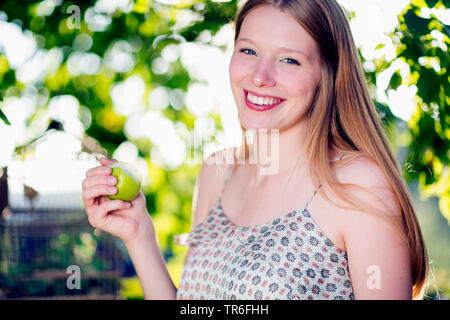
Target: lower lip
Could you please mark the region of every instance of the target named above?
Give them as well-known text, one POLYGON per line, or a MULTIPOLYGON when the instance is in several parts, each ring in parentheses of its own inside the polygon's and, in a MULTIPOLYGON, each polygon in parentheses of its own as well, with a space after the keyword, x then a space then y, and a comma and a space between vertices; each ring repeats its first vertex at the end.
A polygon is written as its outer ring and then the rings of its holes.
POLYGON ((256 105, 249 101, 247 95, 248 94, 245 90, 244 92, 245 100, 246 105, 251 109, 255 111, 266 111, 274 108, 281 104, 285 100, 282 100, 277 103, 270 105, 256 105))

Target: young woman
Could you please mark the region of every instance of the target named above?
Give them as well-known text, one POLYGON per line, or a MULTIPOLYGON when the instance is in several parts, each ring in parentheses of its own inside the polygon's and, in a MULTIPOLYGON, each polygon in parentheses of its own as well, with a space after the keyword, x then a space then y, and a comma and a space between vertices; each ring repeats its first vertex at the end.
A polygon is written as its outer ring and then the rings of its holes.
MULTIPOLYGON (((249 0, 241 8, 235 21, 235 48, 230 65, 230 79, 242 129, 253 129, 259 139, 259 129, 277 129, 279 146, 277 173, 268 175, 261 175, 262 165, 257 163, 225 163, 219 174, 212 159, 223 156, 226 151, 216 153, 202 165, 194 196, 193 227, 186 241, 189 247, 179 288, 175 287, 169 275, 156 239, 154 226, 145 208, 145 201, 142 193, 128 205, 120 200, 110 201, 104 195, 115 193, 114 178, 109 177, 111 160, 101 159, 101 166, 89 170, 83 183, 83 196, 90 223, 121 238, 126 243, 147 299, 402 299, 421 298, 425 287, 428 267, 427 255, 419 225, 398 165, 392 153, 368 93, 360 62, 345 15, 335 0, 249 0)), ((243 157, 248 159, 247 148, 243 145, 243 157)))

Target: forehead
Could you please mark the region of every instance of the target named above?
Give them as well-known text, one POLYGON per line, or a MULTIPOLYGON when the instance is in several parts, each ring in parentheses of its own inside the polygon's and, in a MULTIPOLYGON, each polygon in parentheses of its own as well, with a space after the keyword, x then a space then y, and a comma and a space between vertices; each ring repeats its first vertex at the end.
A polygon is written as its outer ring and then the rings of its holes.
POLYGON ((301 26, 293 16, 286 12, 279 9, 268 6, 260 6, 249 12, 243 20, 237 41, 242 38, 252 39, 253 42, 260 44, 266 44, 271 46, 280 48, 287 47, 297 50, 302 51, 311 56, 318 53, 318 47, 311 35, 301 26))

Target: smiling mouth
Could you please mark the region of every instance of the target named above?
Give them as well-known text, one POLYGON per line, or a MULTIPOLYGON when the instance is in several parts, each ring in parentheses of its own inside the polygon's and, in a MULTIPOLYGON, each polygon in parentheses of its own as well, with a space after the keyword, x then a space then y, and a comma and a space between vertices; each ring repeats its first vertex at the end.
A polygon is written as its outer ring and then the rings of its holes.
POLYGON ((286 100, 281 98, 275 97, 264 96, 259 96, 250 92, 246 90, 244 90, 245 102, 248 107, 253 110, 258 111, 266 111, 272 109, 280 104, 286 100))

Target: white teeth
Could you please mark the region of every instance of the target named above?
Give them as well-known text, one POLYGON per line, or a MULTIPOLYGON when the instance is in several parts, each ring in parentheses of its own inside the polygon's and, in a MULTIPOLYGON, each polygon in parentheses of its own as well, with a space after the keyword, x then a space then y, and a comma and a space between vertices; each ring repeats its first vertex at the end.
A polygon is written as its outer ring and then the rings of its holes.
POLYGON ((261 105, 271 105, 279 102, 280 101, 279 99, 277 100, 272 98, 268 98, 258 97, 248 93, 247 96, 248 100, 254 104, 261 105))
POLYGON ((257 103, 255 104, 263 105, 264 103, 264 98, 260 97, 257 98, 257 103))

